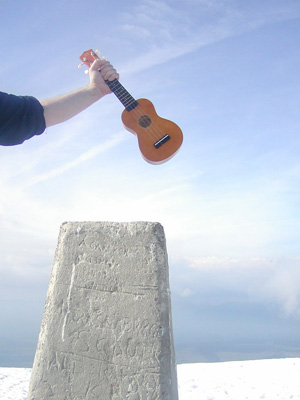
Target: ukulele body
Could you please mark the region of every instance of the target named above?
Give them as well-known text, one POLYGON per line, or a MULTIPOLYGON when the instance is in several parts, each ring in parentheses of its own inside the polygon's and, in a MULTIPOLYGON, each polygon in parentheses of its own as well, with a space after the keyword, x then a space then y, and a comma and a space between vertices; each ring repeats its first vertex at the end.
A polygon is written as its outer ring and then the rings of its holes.
POLYGON ((166 162, 176 154, 180 147, 183 141, 183 135, 181 130, 178 125, 171 121, 160 117, 156 112, 154 106, 150 100, 141 98, 137 100, 137 105, 134 109, 129 111, 126 108, 121 115, 122 121, 126 129, 137 136, 140 151, 144 159, 151 164, 160 164, 166 162))

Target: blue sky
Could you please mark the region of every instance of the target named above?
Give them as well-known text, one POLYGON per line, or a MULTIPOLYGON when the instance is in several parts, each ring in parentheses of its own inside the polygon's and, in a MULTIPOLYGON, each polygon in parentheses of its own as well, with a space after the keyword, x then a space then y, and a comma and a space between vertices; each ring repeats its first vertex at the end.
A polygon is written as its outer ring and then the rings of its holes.
POLYGON ((119 221, 151 220, 161 222, 165 229, 169 258, 175 340, 178 362, 208 361, 300 355, 300 251, 299 214, 300 142, 299 92, 300 4, 297 0, 275 1, 150 0, 132 1, 7 1, 0 0, 1 26, 1 91, 17 94, 29 94, 41 99, 64 93, 85 85, 88 78, 78 67, 80 53, 89 48, 99 48, 119 71, 121 82, 135 98, 146 97, 153 102, 159 115, 175 121, 184 131, 184 143, 179 153, 166 164, 155 166, 146 163, 139 154, 135 137, 123 128, 120 117, 123 107, 113 95, 107 96, 80 115, 19 146, 0 149, 0 366, 30 366, 33 358, 60 224, 64 221, 104 220, 119 221))

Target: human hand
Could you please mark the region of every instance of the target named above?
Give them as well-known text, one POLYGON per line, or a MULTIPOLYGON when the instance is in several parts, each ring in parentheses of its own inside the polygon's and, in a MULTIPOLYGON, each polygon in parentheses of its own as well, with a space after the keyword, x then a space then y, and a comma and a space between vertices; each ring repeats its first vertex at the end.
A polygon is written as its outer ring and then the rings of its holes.
POLYGON ((96 59, 93 63, 89 69, 89 74, 90 80, 89 85, 92 89, 98 93, 99 97, 101 97, 112 92, 105 82, 105 80, 111 81, 115 79, 119 79, 119 75, 115 69, 110 63, 109 61, 102 59, 96 59))

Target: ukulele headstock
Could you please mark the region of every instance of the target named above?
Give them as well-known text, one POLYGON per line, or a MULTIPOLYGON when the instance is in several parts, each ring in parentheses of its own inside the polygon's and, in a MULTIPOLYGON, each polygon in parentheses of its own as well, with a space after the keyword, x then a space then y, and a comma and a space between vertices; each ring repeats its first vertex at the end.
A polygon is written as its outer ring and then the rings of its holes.
POLYGON ((81 56, 79 57, 82 62, 78 67, 80 67, 84 64, 88 66, 88 68, 90 68, 93 62, 97 59, 99 59, 100 51, 98 50, 95 51, 91 49, 88 50, 83 52, 81 56))

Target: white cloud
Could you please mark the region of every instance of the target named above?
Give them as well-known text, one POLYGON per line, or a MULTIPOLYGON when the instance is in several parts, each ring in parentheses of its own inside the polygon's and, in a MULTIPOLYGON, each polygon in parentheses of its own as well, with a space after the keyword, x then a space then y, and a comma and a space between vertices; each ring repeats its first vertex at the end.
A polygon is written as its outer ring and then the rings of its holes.
POLYGON ((193 258, 188 259, 190 268, 203 270, 216 271, 222 270, 223 271, 228 271, 238 269, 261 269, 262 267, 265 269, 269 269, 273 267, 274 263, 272 259, 254 257, 252 258, 239 258, 233 257, 203 256, 205 257, 193 258))
MULTIPOLYGON (((189 272, 190 279, 198 282, 202 279, 201 287, 205 287, 208 292, 210 289, 213 294, 209 301, 214 302, 214 295, 219 291, 222 301, 218 296, 218 300, 227 303, 229 294, 231 302, 234 294, 238 294, 237 301, 241 301, 241 296, 244 297, 245 301, 264 304, 275 304, 279 309, 281 314, 287 316, 300 317, 300 257, 268 258, 245 257, 241 258, 231 257, 222 257, 208 256, 210 257, 186 258, 187 267, 196 272, 189 272)), ((188 292, 195 291, 195 287, 192 287, 188 292)))
POLYGON ((280 304, 283 310, 286 315, 295 315, 300 318, 300 257, 292 259, 284 259, 279 261, 273 271, 269 279, 263 284, 259 293, 259 296, 268 298, 280 304))
POLYGON ((180 292, 180 296, 183 297, 188 297, 192 295, 193 294, 195 293, 189 288, 186 288, 184 289, 180 292))

